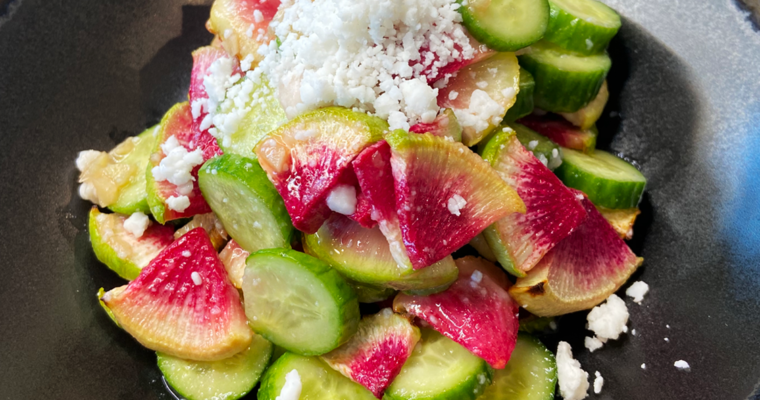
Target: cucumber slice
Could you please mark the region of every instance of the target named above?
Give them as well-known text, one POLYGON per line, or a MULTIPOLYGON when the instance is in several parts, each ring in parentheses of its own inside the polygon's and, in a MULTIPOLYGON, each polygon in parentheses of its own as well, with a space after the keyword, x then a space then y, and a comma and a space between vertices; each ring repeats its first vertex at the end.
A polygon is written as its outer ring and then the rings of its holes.
POLYGON ((299 400, 377 400, 369 390, 347 378, 331 368, 317 357, 306 357, 290 353, 285 353, 268 369, 262 381, 258 394, 258 400, 276 400, 280 394, 285 383, 285 376, 295 369, 300 377, 301 389, 299 400))
POLYGON ((146 178, 146 170, 149 163, 149 158, 153 150, 155 144, 156 138, 154 134, 157 130, 158 126, 154 126, 146 130, 137 136, 128 139, 121 145, 110 152, 114 157, 120 157, 113 152, 116 152, 129 141, 131 141, 131 150, 116 162, 131 165, 135 168, 135 172, 127 185, 120 189, 118 198, 115 202, 107 207, 114 212, 129 215, 138 211, 146 214, 150 214, 150 208, 147 201, 146 178))
POLYGON ((304 355, 319 355, 329 352, 344 343, 356 332, 360 316, 356 293, 340 275, 321 260, 293 250, 281 249, 260 250, 248 258, 242 286, 245 302, 245 310, 251 327, 270 341, 292 352, 304 355))
POLYGON ((563 48, 586 55, 598 53, 606 49, 609 42, 617 33, 621 25, 620 16, 611 8, 596 0, 549 0, 550 10, 550 15, 548 27, 544 36, 545 39, 563 48))
POLYGON ((503 120, 509 122, 511 122, 523 117, 532 113, 534 108, 534 102, 533 97, 534 95, 535 81, 532 75, 529 71, 521 67, 519 74, 519 90, 514 105, 510 107, 503 120))
POLYGON ((447 257, 440 261, 421 270, 415 271, 409 266, 400 266, 394 259, 387 240, 378 227, 367 229, 347 217, 334 213, 314 235, 304 235, 304 247, 306 252, 323 260, 349 279, 371 285, 388 287, 393 289, 431 294, 444 290, 458 277, 458 271, 451 257, 447 257))
POLYGON ((470 0, 466 2, 459 2, 463 5, 459 9, 463 17, 463 23, 468 30, 477 40, 493 49, 504 52, 511 52, 530 45, 542 38, 547 28, 549 20, 549 4, 547 0, 470 0))
POLYGON ((267 79, 263 76, 259 79, 246 82, 251 78, 247 78, 237 85, 252 85, 251 98, 255 99, 244 106, 249 109, 233 133, 218 140, 218 144, 225 154, 236 154, 256 160, 257 157, 253 150, 260 140, 279 126, 282 122, 287 121, 286 115, 267 79))
POLYGON ((491 382, 492 376, 492 370, 485 361, 472 354, 462 346, 431 329, 421 329, 421 339, 399 374, 385 393, 384 400, 469 400, 477 398, 491 382))
POLYGON ((560 147, 549 139, 525 126, 518 123, 510 123, 508 126, 514 130, 520 143, 533 153, 535 157, 545 163, 549 169, 553 170, 557 168, 562 162, 560 147))
POLYGON ((606 79, 600 89, 596 97, 589 104, 573 113, 560 113, 566 120, 583 130, 586 130, 592 128, 601 116, 609 98, 609 93, 606 79))
POLYGON ((273 346, 270 342, 258 335, 254 335, 253 340, 249 348, 227 359, 211 362, 192 361, 182 359, 162 353, 156 353, 159 368, 172 388, 187 400, 233 400, 242 397, 251 391, 259 380, 270 360, 273 350, 273 346))
POLYGON ((555 172, 560 179, 569 187, 583 191, 595 205, 612 209, 637 208, 646 184, 646 178, 634 166, 612 154, 597 149, 591 156, 571 149, 563 148, 563 163, 555 172))
POLYGON ((261 249, 289 247, 291 238, 294 232, 289 216, 282 200, 257 161, 234 154, 227 154, 209 160, 199 171, 199 186, 205 199, 223 225, 228 234, 245 250, 252 253, 261 249))
POLYGON ((494 372, 493 383, 478 400, 549 400, 554 399, 555 388, 557 383, 557 370, 555 356, 537 339, 527 334, 520 333, 514 350, 505 368, 494 372))
POLYGON ((394 295, 397 292, 391 288, 379 287, 358 282, 347 280, 349 284, 354 290, 356 292, 359 303, 376 303, 387 299, 394 295))
POLYGON ((519 57, 520 64, 532 74, 535 80, 534 99, 535 106, 548 111, 557 112, 575 112, 590 103, 597 95, 611 66, 611 60, 606 53, 588 56, 584 56, 564 50, 546 41, 541 41, 531 46, 529 51, 519 57))

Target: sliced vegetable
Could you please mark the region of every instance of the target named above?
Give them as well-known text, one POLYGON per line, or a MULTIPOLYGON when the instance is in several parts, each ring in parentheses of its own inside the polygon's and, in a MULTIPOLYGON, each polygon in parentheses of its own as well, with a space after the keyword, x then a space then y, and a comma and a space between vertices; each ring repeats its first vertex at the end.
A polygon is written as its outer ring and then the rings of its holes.
POLYGON ((550 10, 549 24, 544 37, 548 41, 568 50, 587 55, 595 54, 605 50, 609 42, 616 34, 621 25, 621 19, 615 11, 601 2, 594 0, 549 0, 550 10))
POLYGON ((544 255, 582 223, 586 217, 586 213, 575 195, 538 159, 519 142, 514 132, 497 132, 483 151, 483 159, 489 162, 502 179, 515 189, 526 206, 525 214, 513 213, 505 216, 486 229, 483 234, 503 268, 512 274, 519 277, 523 276, 535 266, 544 255))
POLYGON ((612 209, 618 209, 637 208, 646 184, 646 178, 634 166, 612 154, 599 150, 590 155, 585 154, 569 149, 563 149, 563 163, 555 172, 560 179, 568 186, 584 192, 595 205, 612 209))
POLYGON ((593 153, 595 149, 598 132, 594 125, 589 129, 583 130, 574 126, 566 120, 553 116, 546 116, 540 117, 532 115, 522 118, 517 122, 540 134, 548 138, 554 143, 562 147, 573 149, 589 154, 593 153))
POLYGON ((172 388, 187 400, 234 400, 242 397, 253 389, 267 366, 272 355, 273 345, 260 336, 254 335, 250 346, 245 350, 229 358, 218 361, 207 362, 186 360, 161 353, 157 353, 157 360, 159 368, 172 388))
POLYGON ((547 111, 572 113, 586 106, 595 98, 611 66, 611 61, 607 53, 585 56, 564 50, 545 41, 541 41, 532 45, 530 49, 519 57, 520 64, 532 74, 535 80, 534 99, 535 106, 547 111))
POLYGON ((217 250, 221 249, 226 243, 229 238, 227 233, 222 224, 216 217, 214 213, 211 213, 195 215, 189 222, 177 230, 174 234, 175 239, 179 238, 189 231, 198 227, 203 227, 206 231, 212 243, 217 250))
POLYGON ((450 79, 448 84, 438 92, 438 105, 444 108, 452 108, 458 122, 463 127, 462 142, 467 146, 472 146, 476 144, 501 123, 508 109, 515 103, 519 88, 519 66, 517 59, 513 53, 497 53, 496 55, 461 69, 456 76, 450 79))
POLYGON ((609 93, 606 79, 600 89, 596 97, 586 106, 573 113, 560 113, 566 120, 583 130, 587 130, 592 128, 601 116, 609 98, 609 93))
POLYGON ((258 48, 274 39, 273 33, 269 31, 269 25, 275 15, 280 4, 280 0, 219 0, 214 1, 207 26, 208 30, 220 38, 223 46, 228 53, 243 59, 251 56, 256 64, 263 56, 258 53, 258 48))
POLYGON ((473 400, 479 397, 491 382, 492 371, 486 362, 471 353, 459 344, 431 329, 421 329, 421 339, 399 374, 386 391, 383 399, 392 400, 473 400))
POLYGON ((228 234, 245 250, 252 253, 262 249, 288 247, 294 231, 282 200, 267 178, 266 174, 255 160, 232 154, 226 154, 208 161, 199 172, 199 185, 209 205, 223 225, 228 234))
POLYGON ((246 265, 246 260, 250 253, 243 249, 234 239, 229 241, 222 251, 219 253, 219 257, 223 264, 228 274, 230 280, 236 288, 241 289, 242 285, 243 277, 246 265))
POLYGON ((277 400, 286 385, 287 375, 295 379, 296 375, 301 387, 299 400, 375 400, 375 396, 368 390, 362 386, 352 381, 331 368, 317 357, 307 357, 291 353, 285 353, 267 370, 264 376, 257 396, 259 400, 277 400))
POLYGON ((544 317, 555 316, 592 308, 606 299, 623 284, 643 261, 634 254, 594 206, 581 192, 575 191, 582 199, 582 203, 588 215, 584 223, 543 257, 539 264, 516 282, 509 292, 513 298, 527 310, 535 315, 544 317))
POLYGON ((557 370, 555 356, 537 339, 527 334, 521 333, 518 337, 517 343, 509 362, 504 369, 494 371, 493 384, 486 389, 479 400, 553 400, 557 381, 557 370))
POLYGON ((253 335, 246 322, 245 314, 238 292, 226 277, 226 273, 205 231, 200 227, 189 232, 166 248, 128 285, 116 288, 104 294, 101 299, 113 313, 120 326, 147 348, 180 358, 199 361, 216 361, 230 357, 246 349, 251 343, 253 335))
POLYGON ((393 171, 398 216, 405 245, 413 266, 417 269, 430 265, 444 258, 467 243, 487 226, 506 215, 515 212, 524 212, 524 205, 514 190, 507 185, 485 161, 463 145, 427 134, 411 134, 396 130, 385 137, 392 150, 391 162, 393 171))
POLYGON ((440 114, 436 118, 433 122, 428 124, 424 123, 419 123, 410 127, 410 132, 419 133, 430 133, 435 136, 448 137, 457 142, 461 142, 463 130, 456 117, 452 109, 447 108, 440 114))
POLYGON ((150 211, 147 201, 146 183, 145 176, 149 158, 154 146, 156 138, 154 134, 159 127, 157 125, 146 130, 137 136, 126 140, 108 154, 118 160, 117 163, 130 165, 134 168, 134 172, 126 185, 119 190, 119 198, 113 203, 107 207, 114 212, 128 215, 137 212, 149 213, 150 211))
POLYGON ((131 280, 135 279, 143 268, 147 266, 161 251, 174 241, 172 228, 152 223, 139 238, 123 227, 127 217, 119 214, 102 214, 97 207, 92 207, 89 216, 89 232, 93 250, 98 259, 124 279, 131 280))
POLYGON ((380 286, 376 286, 348 280, 347 281, 352 288, 356 292, 359 303, 374 303, 386 300, 395 295, 396 291, 395 289, 380 286))
POLYGON ((481 42, 494 49, 504 52, 514 51, 526 47, 539 40, 544 36, 549 20, 549 3, 545 0, 471 0, 462 3, 460 8, 465 26, 472 35, 481 42))
POLYGON ((255 331, 274 343, 292 352, 307 355, 319 355, 329 352, 347 341, 356 332, 360 315, 356 294, 347 282, 334 270, 321 260, 293 250, 279 249, 268 249, 252 254, 248 259, 242 285, 246 312, 250 325, 255 331))
POLYGON ((523 125, 516 123, 510 123, 508 126, 515 131, 517 138, 526 149, 532 152, 534 156, 538 159, 551 170, 556 169, 562 162, 560 146, 553 142, 548 138, 523 125))
POLYGON ((362 318, 357 333, 344 345, 321 357, 327 364, 342 374, 370 390, 378 399, 382 398, 383 393, 400 371, 405 362, 412 352, 420 337, 420 330, 411 324, 408 319, 392 312, 389 307, 376 314, 362 318))
POLYGON ((473 247, 482 257, 492 262, 496 262, 497 260, 495 255, 491 249, 482 233, 476 236, 470 240, 469 245, 473 247))
POLYGON ((535 84, 535 80, 528 70, 521 67, 520 70, 519 90, 514 104, 508 110, 504 118, 504 121, 511 122, 523 117, 532 113, 534 109, 534 100, 533 100, 535 84))
POLYGON ((255 149, 261 165, 283 199, 296 228, 306 233, 315 233, 331 213, 326 200, 333 189, 351 166, 351 161, 367 146, 381 139, 382 133, 388 129, 387 123, 379 118, 337 107, 329 107, 303 114, 278 128, 259 143, 255 149))
POLYGON ((597 208, 599 211, 615 230, 622 239, 630 240, 633 236, 633 228, 636 218, 641 212, 638 208, 620 209, 610 209, 598 206, 597 208))
POLYGON ((101 299, 105 293, 105 291, 102 287, 98 290, 97 294, 97 298, 99 303, 101 307, 106 313, 111 320, 116 326, 120 327, 120 326, 113 313, 105 304, 101 299))

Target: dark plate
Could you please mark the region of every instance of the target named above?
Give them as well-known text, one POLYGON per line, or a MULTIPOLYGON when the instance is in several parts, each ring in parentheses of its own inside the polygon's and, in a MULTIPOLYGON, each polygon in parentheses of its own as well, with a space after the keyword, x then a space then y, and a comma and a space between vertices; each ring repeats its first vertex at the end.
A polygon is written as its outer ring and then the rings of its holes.
MULTIPOLYGON (((558 339, 569 340, 587 372, 601 371, 607 382, 600 399, 745 399, 757 395, 760 372, 760 118, 760 35, 731 0, 608 0, 625 18, 624 27, 609 49, 615 63, 609 79, 613 98, 600 126, 601 144, 638 161, 649 181, 632 248, 647 261, 634 278, 648 282, 652 289, 641 307, 631 303, 631 327, 638 331, 591 355, 582 347, 584 314, 566 316, 559 321, 561 333, 544 339, 553 350, 558 339), (677 371, 672 364, 681 358, 691 363, 691 373, 677 371)), ((203 27, 211 1, 21 0, 0 0, 0 230, 0 399, 169 399, 153 356, 110 322, 95 301, 98 287, 110 288, 123 283, 93 258, 85 226, 88 205, 76 196, 74 160, 79 149, 105 149, 157 122, 166 109, 184 98, 191 66, 190 52, 212 39, 203 27)))

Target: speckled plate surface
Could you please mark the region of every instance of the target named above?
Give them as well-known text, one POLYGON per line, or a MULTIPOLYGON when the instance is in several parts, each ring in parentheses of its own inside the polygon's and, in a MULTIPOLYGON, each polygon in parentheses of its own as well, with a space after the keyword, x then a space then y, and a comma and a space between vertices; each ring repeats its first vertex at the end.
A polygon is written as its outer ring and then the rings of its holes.
MULTIPOLYGON (((760 375, 760 141, 760 36, 744 13, 731 0, 608 0, 624 17, 624 27, 609 49, 614 61, 610 79, 612 99, 600 125, 600 144, 637 160, 649 181, 632 247, 647 260, 635 277, 650 283, 651 291, 641 307, 630 303, 630 327, 638 331, 590 355, 583 347, 585 313, 560 318, 558 334, 544 338, 553 351, 558 340, 569 340, 587 372, 600 371, 607 382, 599 399, 758 399, 760 375), (679 372, 672 364, 679 358, 689 362, 692 372, 679 372)), ((90 148, 105 150, 159 120, 163 112, 186 95, 193 50, 212 39, 203 27, 211 1, 0 0, 0 266, 0 399, 170 399, 155 363, 155 356, 113 325, 98 306, 94 295, 100 286, 111 288, 123 283, 96 260, 90 249, 86 227, 87 204, 77 198, 74 159, 79 150, 90 148)))

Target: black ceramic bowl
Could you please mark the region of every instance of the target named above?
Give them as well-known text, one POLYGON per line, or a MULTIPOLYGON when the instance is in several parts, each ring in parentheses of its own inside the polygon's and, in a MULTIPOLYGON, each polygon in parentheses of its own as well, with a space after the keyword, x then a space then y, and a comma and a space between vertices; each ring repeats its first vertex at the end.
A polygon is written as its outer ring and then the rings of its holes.
MULTIPOLYGON (((560 318, 558 334, 544 338, 552 350, 560 339, 569 341, 587 372, 600 371, 607 382, 599 399, 757 399, 760 374, 760 37, 744 13, 731 0, 608 0, 624 17, 624 25, 609 49, 614 62, 609 79, 612 98, 600 124, 600 145, 637 160, 649 181, 632 247, 647 260, 633 278, 647 281, 652 289, 642 306, 631 305, 630 327, 638 331, 590 355, 583 347, 585 313, 560 318), (672 364, 679 358, 690 362, 691 372, 679 372, 672 364)), ((157 122, 165 110, 185 96, 192 60, 189 52, 212 39, 204 28, 211 0, 74 0, 0 0, 0 269, 0 399, 172 399, 155 364, 155 356, 113 325, 97 304, 95 294, 99 287, 111 288, 123 283, 94 259, 86 229, 87 203, 77 198, 74 160, 79 149, 105 149, 157 122)))

